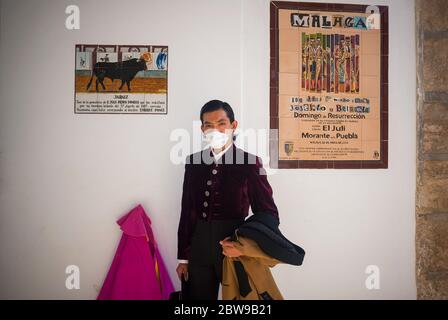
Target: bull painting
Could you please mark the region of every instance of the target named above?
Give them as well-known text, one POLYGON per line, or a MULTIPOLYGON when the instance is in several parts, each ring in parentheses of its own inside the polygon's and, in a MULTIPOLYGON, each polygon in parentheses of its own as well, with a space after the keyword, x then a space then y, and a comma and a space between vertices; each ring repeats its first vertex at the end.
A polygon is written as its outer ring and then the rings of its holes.
POLYGON ((168 46, 164 45, 138 44, 91 44, 75 44, 75 64, 74 99, 75 113, 84 114, 88 113, 93 114, 167 114, 168 88, 168 46))
POLYGON ((139 59, 135 58, 129 60, 116 62, 96 62, 93 68, 90 80, 87 86, 87 91, 88 91, 92 83, 94 76, 96 77, 96 90, 98 93, 98 86, 100 83, 104 90, 106 90, 104 83, 104 79, 107 78, 111 79, 113 81, 116 79, 122 80, 119 89, 121 91, 125 83, 126 83, 129 92, 131 88, 130 84, 131 82, 139 71, 147 70, 147 62, 146 60, 147 56, 143 54, 139 59))

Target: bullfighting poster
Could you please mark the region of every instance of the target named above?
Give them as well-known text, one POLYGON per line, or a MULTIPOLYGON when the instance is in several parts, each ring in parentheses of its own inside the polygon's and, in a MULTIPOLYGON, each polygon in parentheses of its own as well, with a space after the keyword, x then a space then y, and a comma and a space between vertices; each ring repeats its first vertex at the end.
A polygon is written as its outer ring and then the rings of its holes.
POLYGON ((168 47, 153 45, 111 45, 89 44, 77 44, 75 48, 75 113, 99 113, 122 114, 167 114, 167 88, 168 70, 168 47))
POLYGON ((271 166, 278 168, 387 168, 388 92, 388 11, 386 6, 371 7, 359 5, 293 2, 281 2, 273 1, 271 5, 271 28, 270 32, 271 50, 270 117, 271 129, 278 129, 277 134, 271 135, 271 166))

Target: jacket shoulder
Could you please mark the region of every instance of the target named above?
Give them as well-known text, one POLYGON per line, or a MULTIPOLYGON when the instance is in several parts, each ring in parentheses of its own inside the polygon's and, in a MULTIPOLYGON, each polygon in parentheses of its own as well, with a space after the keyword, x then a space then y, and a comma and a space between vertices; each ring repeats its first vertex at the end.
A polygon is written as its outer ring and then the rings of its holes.
POLYGON ((211 157, 208 150, 206 149, 203 150, 199 151, 188 155, 185 160, 185 164, 187 165, 194 164, 203 164, 205 160, 211 163, 212 158, 211 157))
POLYGON ((260 166, 262 165, 262 161, 260 157, 254 154, 248 152, 238 147, 235 148, 236 159, 237 163, 242 163, 238 161, 242 161, 243 164, 260 166))

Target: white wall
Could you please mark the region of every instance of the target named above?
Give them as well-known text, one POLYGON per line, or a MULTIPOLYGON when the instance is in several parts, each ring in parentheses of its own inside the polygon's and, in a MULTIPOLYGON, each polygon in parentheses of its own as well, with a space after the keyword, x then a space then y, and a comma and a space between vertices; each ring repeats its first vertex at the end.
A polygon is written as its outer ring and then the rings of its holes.
MULTIPOLYGON (((307 252, 303 267, 278 266, 274 270, 278 284, 287 298, 304 299, 416 299, 414 238, 415 232, 415 167, 416 105, 415 100, 416 76, 414 26, 414 1, 405 0, 383 1, 322 1, 335 2, 389 5, 389 83, 389 169, 362 170, 317 169, 281 170, 269 177, 281 217, 281 230, 287 235, 305 248, 307 252), (380 269, 380 290, 367 290, 365 286, 365 268, 369 265, 377 265, 380 269)), ((269 68, 269 34, 268 1, 244 1, 243 19, 245 40, 243 49, 244 55, 243 73, 244 79, 243 95, 244 99, 243 110, 245 127, 264 128, 269 126, 269 68)))
MULTIPOLYGON (((115 220, 138 203, 142 203, 151 219, 162 253, 174 280, 176 262, 176 234, 179 215, 183 166, 170 163, 169 152, 174 143, 168 138, 176 127, 191 130, 202 104, 212 98, 224 99, 233 106, 243 128, 263 129, 269 126, 269 0, 216 0, 78 1, 22 1, 2 0, 0 4, 0 68, 1 72, 0 133, 0 298, 61 299, 94 299, 110 264, 121 234, 115 220), (73 114, 74 43, 163 44, 169 45, 169 97, 168 116, 73 114), (78 4, 81 11, 81 30, 65 30, 65 7, 70 4, 78 4), (79 265, 81 272, 81 290, 65 290, 65 267, 71 264, 79 265)), ((303 267, 277 266, 272 270, 286 299, 306 299, 319 298, 414 299, 416 295, 414 269, 415 115, 415 54, 413 1, 401 0, 376 2, 390 5, 390 81, 389 170, 281 170, 269 177, 281 217, 281 228, 286 236, 306 249, 307 253, 303 267), (381 272, 381 290, 370 291, 365 288, 365 267, 370 264, 379 265, 381 272)), ((355 3, 369 2, 344 0, 355 3)))

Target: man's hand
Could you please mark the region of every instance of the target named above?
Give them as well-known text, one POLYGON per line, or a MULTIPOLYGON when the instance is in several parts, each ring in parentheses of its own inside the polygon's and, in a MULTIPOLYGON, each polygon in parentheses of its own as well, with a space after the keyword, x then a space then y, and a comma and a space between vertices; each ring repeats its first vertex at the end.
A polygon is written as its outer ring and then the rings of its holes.
POLYGON ((188 279, 188 263, 179 263, 176 269, 176 271, 178 275, 180 281, 182 279, 182 275, 184 275, 184 278, 186 282, 188 279))
POLYGON ((231 237, 228 237, 223 240, 219 242, 222 246, 223 250, 222 252, 225 256, 230 257, 238 257, 242 255, 242 253, 237 249, 235 247, 233 242, 228 239, 231 237))

